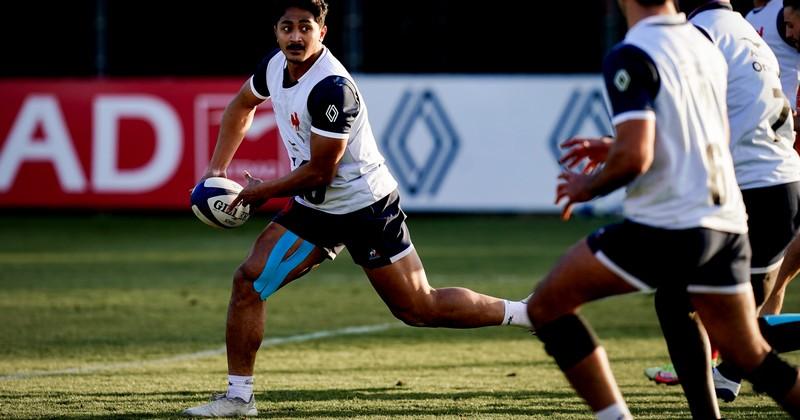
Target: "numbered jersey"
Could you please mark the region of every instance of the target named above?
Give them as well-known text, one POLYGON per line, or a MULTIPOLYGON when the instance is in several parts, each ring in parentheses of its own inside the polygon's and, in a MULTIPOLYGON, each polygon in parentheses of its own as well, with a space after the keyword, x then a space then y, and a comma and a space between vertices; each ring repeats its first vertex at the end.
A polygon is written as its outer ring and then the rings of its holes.
POLYGON ((785 34, 783 14, 783 0, 771 0, 765 6, 751 10, 745 18, 754 28, 776 55, 780 68, 780 76, 782 89, 792 108, 796 110, 798 86, 798 75, 800 71, 800 54, 796 48, 789 44, 785 38, 785 34))
POLYGON ((263 99, 271 98, 278 128, 293 170, 311 160, 311 133, 348 142, 332 183, 326 187, 294 198, 299 203, 331 214, 345 214, 368 206, 386 196, 397 188, 397 183, 384 164, 384 159, 379 151, 368 120, 367 107, 351 76, 336 58, 324 47, 322 54, 307 72, 295 83, 287 83, 285 75, 287 62, 280 50, 275 50, 264 59, 250 80, 251 89, 256 96, 263 99))
POLYGON ((793 120, 790 105, 782 92, 777 59, 772 51, 748 22, 737 13, 726 3, 711 3, 695 11, 690 17, 690 21, 699 27, 721 51, 728 65, 728 84, 727 101, 731 138, 731 149, 737 181, 741 189, 757 188, 783 184, 800 180, 800 158, 793 148, 794 140, 793 120))
POLYGON ((626 37, 606 58, 603 68, 606 87, 613 110, 613 122, 617 126, 631 120, 655 120, 655 137, 652 165, 628 185, 623 209, 626 218, 642 224, 669 229, 682 229, 700 227, 735 233, 747 232, 745 208, 736 181, 728 145, 726 94, 727 65, 719 50, 695 27, 688 22, 684 14, 652 16, 642 20, 630 29, 626 37))

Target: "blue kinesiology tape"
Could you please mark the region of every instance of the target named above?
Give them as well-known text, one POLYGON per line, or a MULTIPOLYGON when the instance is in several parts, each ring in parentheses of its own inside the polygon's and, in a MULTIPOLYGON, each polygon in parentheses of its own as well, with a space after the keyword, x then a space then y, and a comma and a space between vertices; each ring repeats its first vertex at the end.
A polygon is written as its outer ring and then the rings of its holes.
POLYGON ((283 282, 289 273, 301 264, 314 248, 313 244, 303 240, 299 247, 295 251, 287 260, 283 261, 285 255, 298 238, 293 232, 286 231, 281 237, 273 248, 269 256, 264 269, 253 285, 254 289, 259 293, 262 300, 266 300, 270 295, 274 293, 283 282))
POLYGON ((768 325, 772 326, 800 321, 800 314, 796 313, 787 314, 769 315, 763 317, 768 325))

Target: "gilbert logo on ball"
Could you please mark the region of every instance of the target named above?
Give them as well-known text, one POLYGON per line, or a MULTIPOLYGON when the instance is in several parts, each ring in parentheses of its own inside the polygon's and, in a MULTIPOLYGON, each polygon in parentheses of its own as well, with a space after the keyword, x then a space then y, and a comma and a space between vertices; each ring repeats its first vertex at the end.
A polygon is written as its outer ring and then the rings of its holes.
POLYGON ((194 213, 200 220, 210 226, 218 228, 232 228, 240 226, 246 222, 250 215, 250 210, 249 206, 238 205, 235 210, 229 213, 230 204, 243 188, 240 184, 227 178, 219 177, 212 177, 206 179, 194 187, 191 193, 191 206, 194 213))

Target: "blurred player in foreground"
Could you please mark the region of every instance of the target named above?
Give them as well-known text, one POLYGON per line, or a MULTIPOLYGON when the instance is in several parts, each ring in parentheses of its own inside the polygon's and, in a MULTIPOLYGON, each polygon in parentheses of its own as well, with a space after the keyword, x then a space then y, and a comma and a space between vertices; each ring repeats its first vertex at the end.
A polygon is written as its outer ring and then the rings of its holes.
MULTIPOLYGON (((781 79, 784 87, 784 91, 793 106, 795 120, 795 130, 798 126, 798 115, 796 110, 798 82, 800 75, 800 0, 772 0, 760 9, 754 9, 746 17, 756 28, 776 54, 781 67, 781 79), (776 13, 777 9, 778 19, 772 18, 770 22, 764 21, 776 13), (793 100, 792 93, 795 95, 793 100)), ((796 237, 789 246, 772 292, 768 297, 761 311, 761 315, 774 315, 781 313, 786 287, 800 272, 800 237, 796 237)), ((795 149, 800 148, 800 144, 795 136, 795 149)))
MULTIPOLYGON (((797 99, 798 91, 798 80, 800 76, 800 0, 773 0, 769 1, 755 0, 753 9, 747 14, 746 18, 754 27, 775 54, 779 63, 782 88, 793 109, 795 130, 798 126, 797 99)), ((795 237, 786 251, 784 261, 781 267, 771 294, 767 298, 761 310, 761 315, 775 315, 781 313, 786 287, 800 272, 800 237, 795 237)), ((794 149, 800 151, 800 144, 796 133, 794 149)))
MULTIPOLYGON (((569 249, 539 286, 528 305, 529 315, 545 348, 599 419, 623 419, 631 417, 611 371, 605 352, 577 312, 582 304, 609 296, 644 290, 669 289, 687 293, 712 341, 719 347, 723 357, 739 366, 753 384, 770 395, 794 416, 800 416, 800 388, 797 370, 778 357, 759 333, 748 274, 750 257, 745 210, 736 181, 728 143, 726 95, 727 65, 719 50, 678 12, 671 0, 620 0, 620 5, 629 27, 626 39, 607 56, 603 70, 617 135, 605 153, 590 148, 582 155, 583 147, 576 149, 575 159, 587 158, 604 165, 591 175, 564 171, 557 189, 557 202, 566 199, 563 216, 568 219, 573 205, 627 186, 623 222, 602 227, 569 249)), ((707 338, 700 324, 693 325, 707 355, 707 338)))
POLYGON ((226 335, 229 381, 228 392, 213 397, 211 402, 185 410, 186 415, 208 417, 257 415, 253 390, 253 378, 256 353, 262 341, 265 319, 265 300, 278 289, 308 272, 326 259, 332 259, 346 246, 354 261, 361 266, 375 289, 394 315, 408 325, 423 327, 471 328, 496 325, 514 325, 530 328, 525 303, 508 301, 480 294, 464 288, 431 288, 421 262, 412 244, 396 189, 397 183, 384 164, 369 124, 366 105, 351 76, 322 43, 327 31, 325 24, 327 5, 324 0, 278 1, 274 30, 280 48, 267 55, 252 77, 245 83, 225 111, 217 144, 205 177, 226 176, 226 169, 249 127, 255 108, 265 100, 271 99, 280 133, 290 158, 292 171, 282 178, 266 181, 251 178, 230 208, 242 203, 257 206, 274 197, 294 197, 257 238, 248 256, 235 273, 227 318, 226 335))
MULTIPOLYGON (((689 14, 689 21, 696 26, 720 49, 728 65, 727 101, 731 139, 730 148, 737 179, 748 215, 748 236, 752 252, 750 279, 757 309, 763 304, 766 296, 770 295, 786 249, 798 231, 800 224, 800 159, 794 148, 794 130, 791 106, 782 91, 777 57, 753 28, 727 1, 683 0, 679 6, 689 14)), ((707 387, 709 364, 698 358, 697 344, 688 339, 685 323, 694 324, 685 293, 676 295, 673 290, 661 289, 656 294, 656 307, 675 367, 670 376, 662 370, 651 379, 677 381, 679 377, 695 417, 708 417, 715 402, 707 387)), ((759 319, 760 332, 777 352, 800 349, 800 323, 794 314, 759 319)), ((721 400, 731 401, 738 395, 742 374, 736 367, 724 362, 713 370, 714 385, 721 400)))

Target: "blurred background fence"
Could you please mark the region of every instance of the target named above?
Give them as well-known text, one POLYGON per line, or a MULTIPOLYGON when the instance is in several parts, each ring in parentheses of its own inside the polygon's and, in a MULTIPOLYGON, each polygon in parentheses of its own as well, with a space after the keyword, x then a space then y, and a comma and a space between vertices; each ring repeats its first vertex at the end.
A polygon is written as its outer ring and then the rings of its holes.
MULTIPOLYGON (((275 48, 269 1, 233 1, 202 3, 184 1, 118 0, 31 1, 0 2, 0 207, 8 208, 153 209, 186 209, 189 189, 203 172, 216 138, 221 111, 264 54, 275 48)), ((624 36, 625 25, 614 0, 551 2, 517 0, 500 4, 430 0, 386 1, 332 0, 325 43, 354 74, 368 105, 373 128, 390 168, 400 182, 407 210, 474 212, 552 212, 559 142, 571 136, 610 134, 612 129, 599 73, 604 53, 624 36)), ((228 173, 238 181, 242 168, 268 179, 288 170, 269 103, 260 107, 253 127, 228 173)), ((614 209, 617 198, 611 197, 583 209, 589 211, 614 209)), ((733 5, 744 13, 752 4, 740 0, 733 5)))

